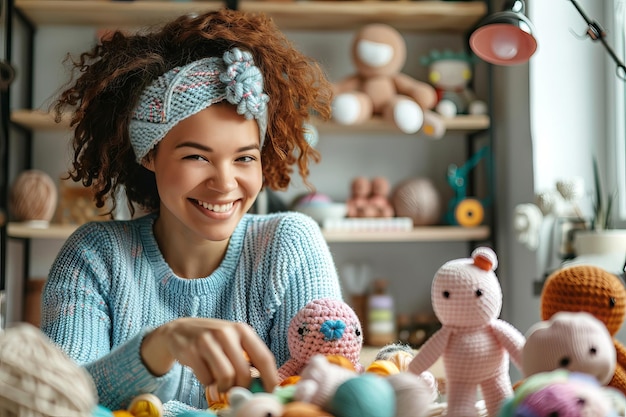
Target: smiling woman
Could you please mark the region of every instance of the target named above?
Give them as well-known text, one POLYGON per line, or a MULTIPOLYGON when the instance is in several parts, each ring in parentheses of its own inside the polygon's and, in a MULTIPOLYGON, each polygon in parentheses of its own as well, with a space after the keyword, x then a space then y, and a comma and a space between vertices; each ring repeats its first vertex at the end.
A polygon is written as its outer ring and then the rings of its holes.
POLYGON ((86 223, 66 240, 51 268, 42 298, 42 330, 74 360, 86 368, 96 384, 101 404, 114 410, 126 408, 132 399, 147 391, 162 399, 166 415, 178 415, 187 409, 208 409, 205 386, 225 393, 231 386, 250 386, 252 365, 259 371, 265 390, 272 391, 278 381, 277 368, 290 358, 286 335, 291 318, 309 301, 322 298, 341 299, 342 295, 334 262, 318 225, 309 217, 299 213, 247 214, 264 186, 278 191, 289 186, 294 165, 306 183, 309 163, 320 158, 310 144, 306 128, 309 113, 327 119, 330 115, 331 86, 318 64, 297 51, 268 17, 222 9, 197 16, 182 16, 151 32, 136 34, 115 33, 73 62, 77 76, 62 93, 56 105, 57 114, 72 110, 74 156, 70 178, 93 187, 98 206, 111 199, 114 212, 119 190, 124 190, 132 212, 137 206, 149 214, 130 220, 86 223))

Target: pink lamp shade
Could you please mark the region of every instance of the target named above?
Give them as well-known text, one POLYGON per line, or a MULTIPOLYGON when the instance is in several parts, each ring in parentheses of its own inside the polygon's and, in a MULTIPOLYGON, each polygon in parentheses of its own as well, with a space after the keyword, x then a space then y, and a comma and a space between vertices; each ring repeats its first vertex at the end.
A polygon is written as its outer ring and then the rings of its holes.
POLYGON ((509 1, 504 11, 486 17, 471 34, 469 42, 472 50, 478 57, 487 62, 497 65, 515 65, 527 62, 537 49, 537 42, 533 35, 535 30, 531 22, 524 14, 525 5, 522 0, 509 1))

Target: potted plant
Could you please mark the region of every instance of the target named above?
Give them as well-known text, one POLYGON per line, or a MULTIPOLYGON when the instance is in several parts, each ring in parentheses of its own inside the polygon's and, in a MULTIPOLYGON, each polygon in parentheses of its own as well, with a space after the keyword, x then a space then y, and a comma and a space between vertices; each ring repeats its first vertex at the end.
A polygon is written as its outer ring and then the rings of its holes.
POLYGON ((612 213, 613 205, 617 197, 617 192, 613 192, 605 195, 600 178, 597 161, 594 157, 593 163, 594 185, 595 189, 593 201, 593 210, 592 217, 587 228, 577 231, 574 235, 574 247, 577 256, 592 254, 600 254, 618 252, 626 255, 626 230, 612 228, 612 213))
POLYGON ((585 215, 579 206, 579 202, 586 194, 583 179, 575 177, 557 182, 554 190, 544 191, 537 194, 535 203, 520 204, 515 208, 514 225, 518 240, 532 250, 537 250, 543 241, 548 245, 548 258, 557 254, 561 261, 584 255, 593 254, 616 253, 626 254, 626 230, 613 229, 611 216, 614 203, 617 197, 616 191, 606 195, 600 178, 597 160, 593 159, 594 188, 592 195, 591 216, 585 215), (550 237, 543 236, 549 230, 550 237))

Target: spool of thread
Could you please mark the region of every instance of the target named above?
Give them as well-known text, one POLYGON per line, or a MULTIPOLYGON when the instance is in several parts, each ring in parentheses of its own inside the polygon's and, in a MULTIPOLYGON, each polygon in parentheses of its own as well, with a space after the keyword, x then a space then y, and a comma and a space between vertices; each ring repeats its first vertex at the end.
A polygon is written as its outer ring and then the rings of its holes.
POLYGON ((368 302, 367 327, 367 344, 374 346, 383 346, 387 344, 392 343, 397 339, 394 309, 394 301, 391 295, 387 291, 388 284, 386 280, 382 279, 378 279, 374 283, 373 293, 369 295, 368 302))

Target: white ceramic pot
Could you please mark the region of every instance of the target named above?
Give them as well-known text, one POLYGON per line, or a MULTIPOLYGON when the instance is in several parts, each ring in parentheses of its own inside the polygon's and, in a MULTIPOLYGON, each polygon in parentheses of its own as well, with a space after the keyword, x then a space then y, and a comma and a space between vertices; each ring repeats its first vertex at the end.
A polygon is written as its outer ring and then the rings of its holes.
POLYGON ((582 230, 576 231, 574 239, 574 246, 577 256, 592 254, 626 253, 626 229, 613 229, 611 230, 596 231, 586 230, 582 230))

